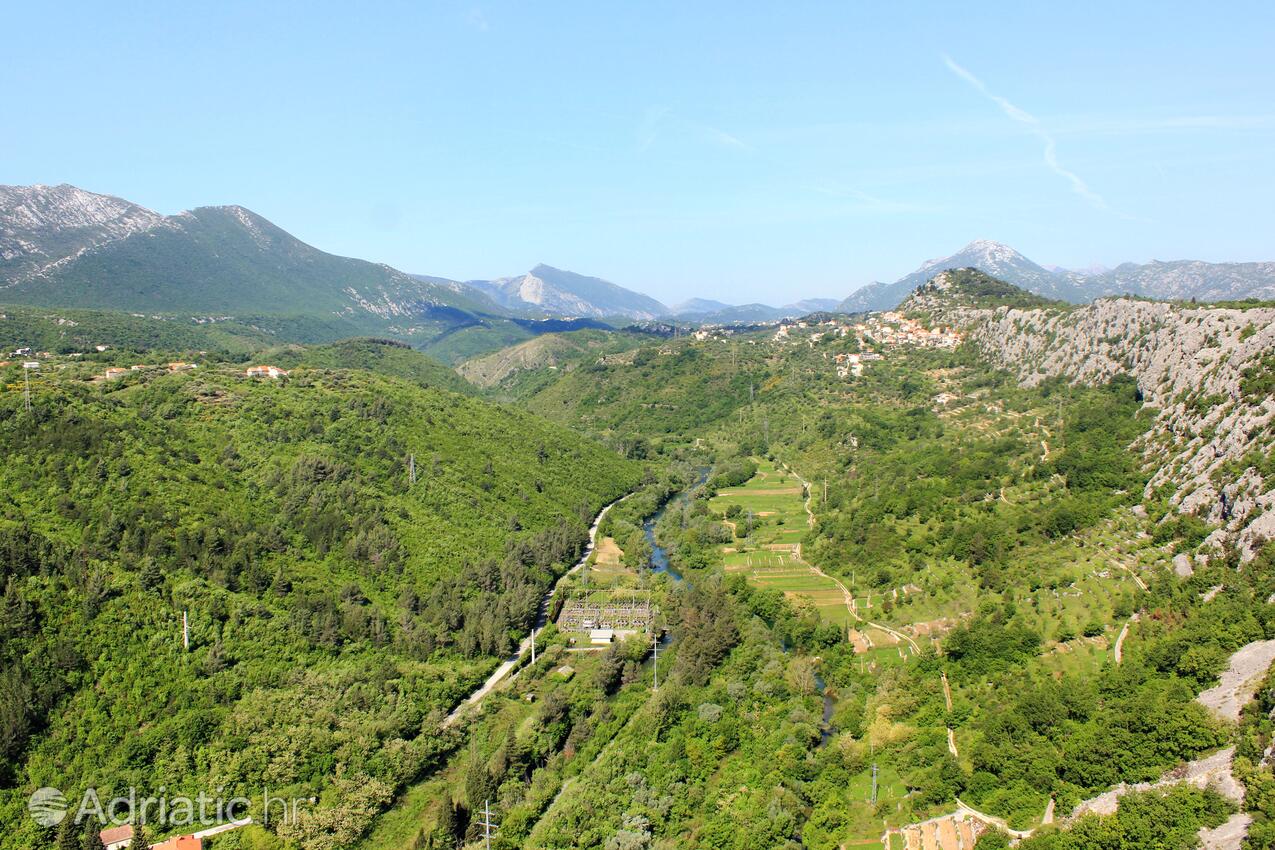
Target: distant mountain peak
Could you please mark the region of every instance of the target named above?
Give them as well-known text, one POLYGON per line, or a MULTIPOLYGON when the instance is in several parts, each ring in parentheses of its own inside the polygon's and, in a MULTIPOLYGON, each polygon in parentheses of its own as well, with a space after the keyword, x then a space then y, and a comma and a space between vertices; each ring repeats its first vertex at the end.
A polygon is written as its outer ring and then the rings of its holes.
POLYGON ((113 196, 94 193, 64 183, 59 185, 0 186, 0 287, 38 277, 98 246, 158 226, 165 221, 164 217, 136 204, 113 196))
POLYGON ((1052 269, 1039 265, 1006 244, 979 238, 969 243, 956 253, 947 257, 926 261, 914 272, 890 284, 874 283, 855 291, 840 304, 842 312, 857 312, 892 309, 908 297, 911 292, 943 270, 961 268, 976 268, 996 278, 1050 299, 1082 303, 1107 295, 1133 294, 1163 300, 1196 298, 1205 302, 1243 298, 1275 299, 1275 263, 1208 263, 1197 261, 1151 261, 1145 264, 1123 263, 1111 270, 1099 266, 1084 270, 1052 269))
POLYGON ((945 269, 918 287, 898 308, 904 312, 932 309, 937 306, 951 306, 961 304, 987 307, 1005 305, 1023 308, 1054 306, 1062 306, 1063 302, 1047 298, 997 278, 977 268, 968 267, 955 269, 945 269))
POLYGON ((851 294, 839 307, 843 312, 859 312, 890 309, 898 305, 914 290, 944 270, 968 268, 978 269, 994 277, 1053 299, 1076 301, 1086 300, 1080 288, 1069 278, 1054 273, 1035 263, 1010 246, 989 239, 975 239, 950 256, 926 261, 914 272, 890 284, 872 284, 851 294))
POLYGON ((1007 244, 993 240, 985 239, 975 239, 969 243, 962 249, 962 253, 967 252, 982 252, 992 254, 1004 254, 1009 256, 1018 257, 1022 256, 1019 252, 1007 244))
POLYGON ((667 308, 656 300, 600 278, 588 276, 540 263, 529 272, 519 276, 486 281, 468 281, 469 285, 475 287, 508 309, 539 314, 572 317, 596 317, 621 316, 634 319, 652 319, 667 313, 667 308))

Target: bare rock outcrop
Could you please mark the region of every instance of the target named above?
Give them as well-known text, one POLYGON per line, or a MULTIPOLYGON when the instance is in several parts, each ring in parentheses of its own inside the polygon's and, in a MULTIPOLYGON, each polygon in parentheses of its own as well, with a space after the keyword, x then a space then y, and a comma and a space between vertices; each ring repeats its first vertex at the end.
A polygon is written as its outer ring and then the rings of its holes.
POLYGON ((1259 367, 1264 357, 1275 355, 1275 306, 1233 307, 1157 302, 1126 298, 1103 299, 1082 307, 1052 306, 1029 308, 981 306, 953 297, 942 279, 946 272, 915 293, 900 309, 924 313, 962 330, 993 364, 1015 373, 1025 387, 1059 375, 1077 383, 1097 384, 1122 374, 1134 376, 1146 404, 1157 412, 1147 432, 1135 445, 1154 472, 1145 490, 1147 498, 1168 484, 1176 507, 1219 525, 1208 544, 1236 543, 1244 561, 1251 559, 1262 543, 1275 537, 1275 476, 1261 474, 1263 465, 1268 471, 1275 434, 1275 398, 1242 392, 1244 371, 1259 367))

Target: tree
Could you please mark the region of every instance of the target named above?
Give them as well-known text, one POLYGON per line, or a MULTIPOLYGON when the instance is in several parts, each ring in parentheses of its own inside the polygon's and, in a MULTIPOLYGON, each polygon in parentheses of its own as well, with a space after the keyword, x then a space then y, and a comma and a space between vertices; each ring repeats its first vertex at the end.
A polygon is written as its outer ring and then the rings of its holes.
POLYGON ((466 802, 468 809, 472 812, 479 812, 485 803, 494 795, 496 784, 483 759, 475 753, 470 762, 465 781, 466 802))
POLYGON ((81 844, 82 850, 105 850, 105 846, 101 838, 100 824, 96 820, 89 818, 85 824, 85 828, 81 844))
POLYGON ((149 592, 158 593, 164 588, 164 576, 155 560, 150 557, 143 558, 139 576, 139 580, 143 588, 149 592))
POLYGON ((80 850, 80 838, 74 818, 65 816, 57 828, 55 842, 56 850, 80 850))
POLYGON ((134 824, 134 832, 132 841, 129 846, 131 850, 152 850, 152 846, 147 835, 144 826, 140 823, 134 824))
POLYGON ((442 847, 448 850, 455 847, 458 838, 462 831, 460 820, 455 803, 448 797, 441 804, 438 822, 435 829, 435 834, 439 837, 442 847))

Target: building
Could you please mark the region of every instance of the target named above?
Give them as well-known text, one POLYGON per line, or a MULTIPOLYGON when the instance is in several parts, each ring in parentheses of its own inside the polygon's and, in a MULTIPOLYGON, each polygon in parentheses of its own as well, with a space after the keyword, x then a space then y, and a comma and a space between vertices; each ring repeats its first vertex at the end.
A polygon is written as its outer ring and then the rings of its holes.
POLYGON ((196 364, 178 361, 180 362, 171 362, 167 364, 168 372, 179 372, 192 370, 196 368, 196 364))
POLYGON ((107 850, 117 850, 130 846, 133 836, 133 828, 129 823, 119 826, 113 827, 100 831, 100 839, 107 850))
MULTIPOLYGON (((109 828, 101 831, 100 836, 106 850, 122 850, 131 846, 134 835, 133 825, 128 824, 109 828)), ((151 850, 203 850, 203 839, 197 834, 177 836, 162 842, 153 844, 151 850)))
POLYGON ((116 380, 128 374, 129 370, 117 367, 111 367, 106 369, 103 377, 107 380, 116 380))
POLYGON ((275 379, 282 377, 287 376, 289 372, 272 365, 258 365, 249 367, 245 373, 247 377, 265 377, 275 379))
POLYGON ((615 636, 613 629, 592 629, 590 632, 590 643, 594 645, 607 645, 614 642, 615 636))

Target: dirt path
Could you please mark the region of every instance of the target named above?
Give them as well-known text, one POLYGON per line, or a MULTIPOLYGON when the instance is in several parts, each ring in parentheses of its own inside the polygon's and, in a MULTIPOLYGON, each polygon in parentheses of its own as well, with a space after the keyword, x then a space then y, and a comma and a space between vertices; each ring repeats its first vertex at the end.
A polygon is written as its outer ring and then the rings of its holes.
POLYGON ((1035 427, 1042 431, 1045 436, 1040 441, 1042 451, 1041 462, 1047 461, 1050 453, 1049 446, 1047 440, 1052 437, 1049 429, 1041 424, 1039 417, 1036 417, 1034 421, 1035 427))
POLYGON ((535 635, 541 629, 551 601, 562 582, 582 568, 595 550, 599 526, 611 508, 628 497, 627 495, 603 507, 589 529, 589 540, 583 553, 577 563, 564 573, 544 595, 541 600, 537 623, 527 637, 522 639, 516 652, 499 665, 482 685, 458 705, 447 717, 442 724, 444 729, 454 725, 466 709, 481 702, 517 665, 523 656, 529 652, 535 635))
MULTIPOLYGON (((1128 793, 1179 784, 1190 784, 1200 788, 1211 787, 1235 803, 1243 803, 1244 789, 1232 772, 1235 748, 1229 747, 1168 772, 1156 782, 1133 785, 1120 785, 1102 794, 1084 801, 1073 810, 1069 820, 1088 813, 1111 814, 1118 808, 1120 797, 1128 793)), ((1275 639, 1249 643, 1231 656, 1227 670, 1223 672, 1218 685, 1200 693, 1196 700, 1219 717, 1230 722, 1238 722, 1243 707, 1252 697, 1260 681, 1275 661, 1275 639)), ((1252 820, 1245 812, 1238 812, 1222 825, 1214 829, 1201 831, 1201 847, 1205 850, 1239 850, 1252 820)))
POLYGON ((1275 640, 1265 640, 1248 644, 1231 656, 1228 668, 1221 674, 1218 685, 1200 693, 1196 700, 1218 716, 1232 722, 1238 722, 1242 708, 1252 697, 1263 676, 1275 661, 1275 640))
POLYGON ((1114 562, 1118 566, 1129 574, 1137 585, 1145 592, 1148 591, 1148 587, 1140 576, 1129 567, 1122 563, 1114 562))
POLYGON ((988 815, 965 804, 957 797, 956 801, 958 809, 958 814, 965 814, 1005 832, 1015 838, 1025 838, 1030 837, 1034 830, 1013 830, 1004 819, 988 815))
POLYGON ((1138 613, 1134 613, 1122 628, 1118 636, 1114 645, 1114 661, 1117 666, 1121 665, 1123 645, 1132 623, 1137 621, 1139 617, 1138 613))
MULTIPOLYGON (((853 595, 841 580, 824 572, 814 565, 807 564, 814 573, 836 584, 842 593, 847 610, 854 619, 891 635, 901 642, 906 642, 915 654, 920 654, 919 645, 909 636, 882 624, 866 620, 858 614, 853 595)), ((783 464, 783 469, 799 481, 806 494, 804 504, 808 527, 814 528, 815 518, 811 508, 812 492, 810 484, 801 476, 790 468, 787 464, 783 464)), ((801 558, 800 544, 797 544, 796 555, 801 558)))

